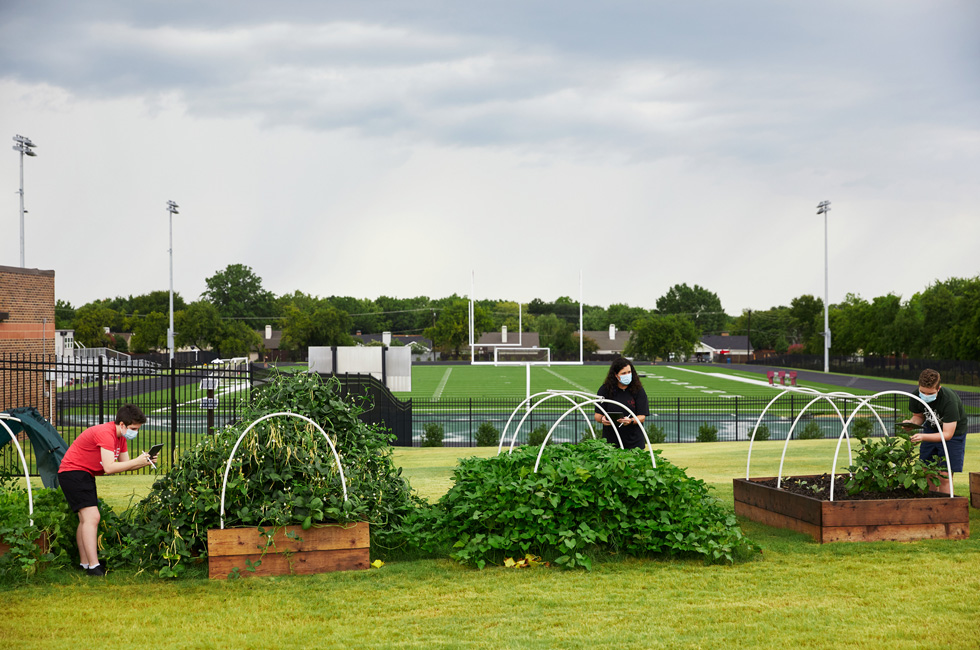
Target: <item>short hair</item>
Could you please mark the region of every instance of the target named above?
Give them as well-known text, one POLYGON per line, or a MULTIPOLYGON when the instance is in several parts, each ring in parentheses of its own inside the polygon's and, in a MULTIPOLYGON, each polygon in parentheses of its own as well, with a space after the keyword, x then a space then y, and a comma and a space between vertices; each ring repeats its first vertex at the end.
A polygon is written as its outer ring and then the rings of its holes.
POLYGON ((940 374, 938 371, 931 369, 925 369, 920 373, 918 384, 923 387, 929 388, 938 387, 940 383, 940 374))
POLYGON ((145 415, 138 406, 127 404, 118 409, 115 419, 116 424, 122 423, 126 425, 137 424, 143 425, 147 419, 145 415))

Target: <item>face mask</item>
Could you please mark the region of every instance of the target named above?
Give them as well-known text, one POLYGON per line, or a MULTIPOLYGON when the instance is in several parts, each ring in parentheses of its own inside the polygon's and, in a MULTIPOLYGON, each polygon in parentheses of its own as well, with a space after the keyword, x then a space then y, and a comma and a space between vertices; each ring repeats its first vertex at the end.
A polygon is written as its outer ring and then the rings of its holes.
POLYGON ((935 393, 927 395, 919 391, 919 397, 926 403, 931 403, 935 401, 938 395, 938 391, 935 393))
POLYGON ((133 430, 126 427, 123 432, 124 437, 128 440, 132 440, 136 438, 138 434, 138 430, 133 430))
POLYGON ((632 379, 632 375, 633 374, 629 373, 619 377, 618 381, 622 384, 625 385, 629 385, 632 379))

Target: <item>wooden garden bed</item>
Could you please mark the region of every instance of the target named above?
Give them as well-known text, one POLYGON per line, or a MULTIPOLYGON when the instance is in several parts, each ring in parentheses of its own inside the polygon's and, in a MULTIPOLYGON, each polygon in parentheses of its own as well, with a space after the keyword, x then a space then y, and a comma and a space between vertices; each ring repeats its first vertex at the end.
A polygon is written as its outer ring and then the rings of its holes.
MULTIPOLYGON (((40 549, 41 553, 47 553, 49 549, 48 533, 42 531, 41 537, 34 542, 40 549)), ((0 542, 0 557, 10 551, 10 545, 0 542)))
POLYGON ((972 472, 969 475, 969 487, 971 503, 972 507, 980 509, 980 473, 972 472))
POLYGON ((301 526, 289 526, 276 529, 272 544, 267 546, 267 538, 255 528, 212 529, 208 531, 209 579, 224 579, 237 568, 241 576, 266 576, 296 574, 308 574, 350 570, 361 570, 369 568, 369 523, 359 523, 316 526, 304 531, 301 526), (252 572, 245 561, 253 563, 262 561, 252 572), (295 534, 299 539, 292 538, 289 533, 295 534))
MULTIPOLYGON (((829 501, 792 493, 757 483, 771 479, 733 479, 735 514, 770 526, 790 529, 808 534, 820 543, 843 541, 907 541, 925 539, 965 539, 969 537, 969 506, 966 497, 945 497, 869 500, 841 500, 829 501)), ((808 479, 812 477, 794 477, 808 479)))

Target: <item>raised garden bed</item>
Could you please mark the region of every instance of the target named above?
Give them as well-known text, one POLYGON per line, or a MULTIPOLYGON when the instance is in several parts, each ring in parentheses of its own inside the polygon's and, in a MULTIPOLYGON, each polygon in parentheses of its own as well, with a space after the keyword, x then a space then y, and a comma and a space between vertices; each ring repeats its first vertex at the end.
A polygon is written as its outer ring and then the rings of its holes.
MULTIPOLYGON (((48 552, 49 546, 48 534, 42 530, 41 537, 34 542, 39 548, 42 554, 48 552)), ((10 551, 10 545, 0 542, 0 557, 10 551)))
POLYGON ((980 473, 972 472, 969 475, 969 487, 971 503, 972 507, 980 509, 980 473))
POLYGON ((369 523, 359 523, 316 526, 303 531, 301 526, 277 527, 271 541, 256 528, 208 529, 209 579, 223 579, 236 574, 242 576, 264 576, 319 573, 350 570, 361 570, 369 568, 369 523))
MULTIPOLYGON (((808 534, 820 543, 843 541, 908 541, 926 539, 965 539, 969 537, 969 505, 966 497, 931 496, 912 498, 870 499, 839 499, 832 501, 796 493, 764 484, 776 478, 733 479, 735 513, 751 520, 771 526, 789 529, 808 534)), ((818 480, 819 476, 800 476, 793 479, 818 480)), ((837 483, 844 482, 839 476, 837 483)))

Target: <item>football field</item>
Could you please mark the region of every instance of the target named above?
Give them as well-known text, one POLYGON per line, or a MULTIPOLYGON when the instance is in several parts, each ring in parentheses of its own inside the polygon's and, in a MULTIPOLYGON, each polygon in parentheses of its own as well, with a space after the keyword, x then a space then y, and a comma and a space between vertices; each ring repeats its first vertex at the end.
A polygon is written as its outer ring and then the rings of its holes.
MULTIPOLYGON (((774 396, 783 386, 769 386, 766 374, 729 369, 719 365, 703 364, 676 365, 664 364, 653 365, 648 364, 635 366, 649 398, 671 398, 718 397, 725 398, 774 396)), ((400 398, 415 398, 436 401, 447 398, 522 398, 526 396, 527 386, 526 368, 522 367, 508 367, 457 365, 412 365, 412 392, 395 393, 400 398)), ((531 367, 530 375, 530 394, 550 390, 575 390, 594 393, 602 383, 608 370, 608 365, 555 365, 531 367)), ((813 388, 825 393, 839 389, 838 387, 811 382, 799 382, 800 386, 813 388)), ((862 391, 848 391, 857 394, 868 394, 862 391)))

